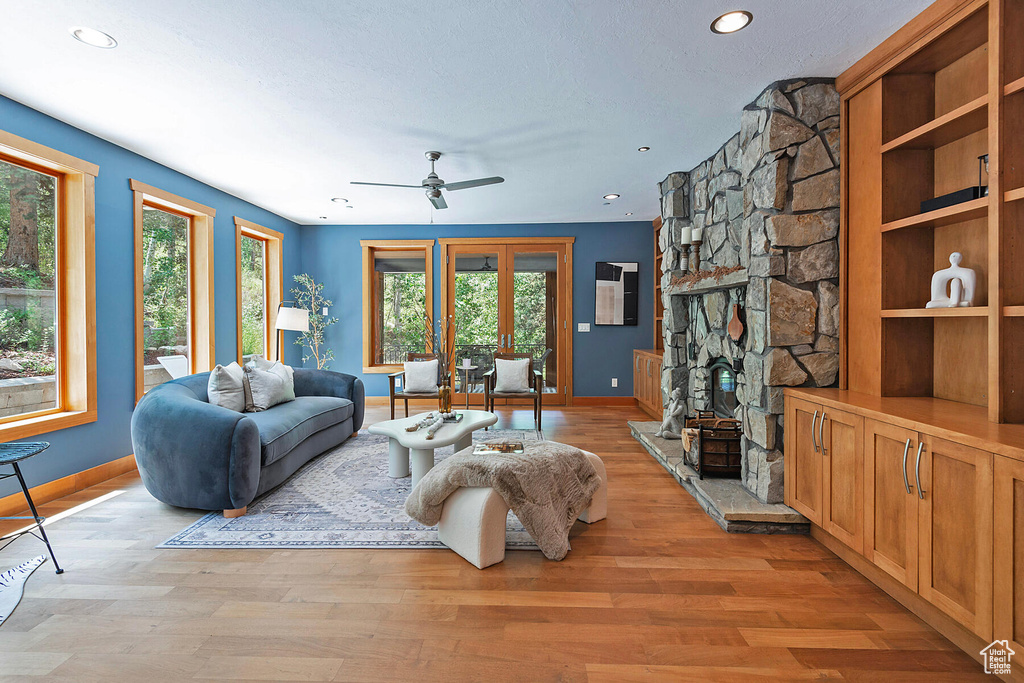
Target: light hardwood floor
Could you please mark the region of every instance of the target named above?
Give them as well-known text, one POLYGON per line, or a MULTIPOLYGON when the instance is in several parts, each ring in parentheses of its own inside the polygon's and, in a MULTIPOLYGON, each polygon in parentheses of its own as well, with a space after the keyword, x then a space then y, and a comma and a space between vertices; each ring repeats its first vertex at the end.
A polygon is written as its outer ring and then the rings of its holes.
MULTIPOLYGON (((49 516, 110 493, 114 496, 47 527, 66 573, 57 577, 47 562, 30 578, 24 600, 0 631, 0 678, 17 679, 156 681, 196 679, 382 681, 788 681, 813 679, 911 681, 990 680, 971 659, 807 536, 726 535, 630 436, 626 419, 646 419, 632 408, 546 409, 545 436, 593 451, 605 459, 609 480, 609 518, 590 527, 578 522, 569 556, 562 562, 549 562, 538 552, 509 552, 504 562, 480 572, 448 550, 155 550, 154 546, 199 517, 199 512, 169 508, 152 499, 132 474, 43 506, 49 516)), ((35 539, 22 538, 0 555, 0 569, 45 551, 35 539)), ((500 409, 499 427, 529 427, 531 410, 500 409)), ((387 418, 387 407, 368 407, 367 423, 387 418)))

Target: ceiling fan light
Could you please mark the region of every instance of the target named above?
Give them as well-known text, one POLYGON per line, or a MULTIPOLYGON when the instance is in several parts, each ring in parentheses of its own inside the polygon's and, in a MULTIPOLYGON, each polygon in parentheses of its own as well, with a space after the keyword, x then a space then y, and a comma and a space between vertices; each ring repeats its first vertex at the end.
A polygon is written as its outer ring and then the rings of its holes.
POLYGON ((69 27, 69 33, 77 40, 91 46, 103 49, 112 49, 118 45, 117 41, 110 35, 98 30, 87 27, 69 27))
POLYGON ((737 32, 748 26, 753 21, 753 15, 749 11, 738 10, 726 13, 716 18, 711 24, 711 32, 718 34, 728 34, 737 32))

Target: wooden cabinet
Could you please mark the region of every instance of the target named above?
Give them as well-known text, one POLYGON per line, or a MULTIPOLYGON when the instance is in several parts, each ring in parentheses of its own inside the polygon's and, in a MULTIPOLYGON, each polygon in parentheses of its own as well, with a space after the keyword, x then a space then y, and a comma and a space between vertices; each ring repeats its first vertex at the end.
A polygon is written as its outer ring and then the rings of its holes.
POLYGON ((859 416, 827 408, 822 405, 796 399, 787 399, 785 422, 787 426, 785 452, 786 503, 855 550, 861 551, 863 535, 863 483, 862 466, 863 450, 861 446, 863 419, 859 416))
POLYGON ((918 591, 921 596, 986 640, 992 639, 993 519, 992 454, 925 434, 921 436, 921 456, 913 462, 913 482, 918 503, 919 573, 918 591))
POLYGON ((917 501, 908 471, 916 454, 918 432, 870 419, 865 421, 864 432, 865 512, 865 557, 885 572, 911 589, 916 591, 918 583, 917 501))
POLYGON ((1019 653, 1024 652, 1024 462, 997 455, 994 459, 994 516, 993 539, 995 565, 993 591, 994 637, 1011 639, 1011 648, 1019 653))
POLYGON ((661 385, 661 374, 663 358, 663 352, 655 350, 634 350, 633 381, 634 397, 637 401, 640 408, 656 419, 661 420, 663 416, 663 407, 661 385))

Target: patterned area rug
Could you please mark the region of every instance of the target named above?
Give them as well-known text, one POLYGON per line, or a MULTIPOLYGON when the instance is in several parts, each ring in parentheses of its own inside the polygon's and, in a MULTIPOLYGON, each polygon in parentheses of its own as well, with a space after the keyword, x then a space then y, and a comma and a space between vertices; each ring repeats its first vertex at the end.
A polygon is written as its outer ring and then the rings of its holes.
MULTIPOLYGON (((210 513, 157 547, 162 548, 444 548, 437 538, 437 527, 425 527, 406 516, 404 505, 410 491, 411 477, 393 479, 388 476, 388 437, 361 432, 359 436, 308 463, 283 484, 252 503, 244 517, 226 520, 220 513, 210 513)), ((529 441, 543 439, 542 433, 532 430, 491 429, 473 432, 474 441, 529 441)), ((506 537, 508 549, 538 549, 514 514, 509 512, 506 537)), ((453 446, 448 446, 435 451, 435 463, 453 454, 453 446)))
POLYGON ((6 571, 0 573, 0 626, 9 617, 20 602, 24 591, 24 586, 31 574, 46 560, 46 556, 38 556, 6 571))

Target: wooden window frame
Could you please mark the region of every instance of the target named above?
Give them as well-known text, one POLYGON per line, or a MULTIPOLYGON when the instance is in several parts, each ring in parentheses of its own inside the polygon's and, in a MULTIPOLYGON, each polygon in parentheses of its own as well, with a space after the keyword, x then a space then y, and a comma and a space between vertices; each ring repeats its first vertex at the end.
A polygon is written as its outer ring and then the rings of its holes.
POLYGON ((242 283, 241 260, 242 238, 247 237, 264 243, 265 331, 265 354, 268 359, 278 358, 278 336, 275 332, 276 317, 278 309, 283 300, 283 234, 234 215, 236 252, 235 257, 236 279, 236 321, 237 355, 238 363, 242 364, 243 355, 242 342, 242 283))
POLYGON ((383 364, 375 363, 373 344, 375 336, 374 293, 373 278, 375 254, 379 252, 410 251, 423 251, 425 259, 425 306, 427 316, 433 319, 433 248, 436 241, 432 240, 360 240, 362 251, 363 329, 363 373, 392 373, 403 369, 402 364, 383 364))
POLYGON ((0 418, 0 442, 20 439, 97 421, 95 287, 95 179, 99 172, 99 166, 0 130, 0 159, 57 177, 56 269, 57 273, 55 350, 56 356, 57 406, 49 410, 0 418))
POLYGON ((190 337, 189 352, 190 372, 195 373, 212 369, 215 363, 214 268, 214 218, 217 210, 132 179, 130 183, 134 203, 135 281, 135 356, 136 402, 143 396, 145 388, 143 342, 143 208, 148 207, 189 218, 189 263, 190 337))

